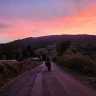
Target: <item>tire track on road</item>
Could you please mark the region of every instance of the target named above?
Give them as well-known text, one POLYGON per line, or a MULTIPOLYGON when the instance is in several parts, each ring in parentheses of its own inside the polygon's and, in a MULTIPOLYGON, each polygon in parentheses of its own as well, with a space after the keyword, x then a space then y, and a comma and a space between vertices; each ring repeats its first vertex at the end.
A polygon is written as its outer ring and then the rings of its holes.
POLYGON ((43 96, 69 96, 65 89, 64 89, 57 79, 53 74, 52 72, 48 72, 44 71, 43 74, 43 92, 44 90, 43 94, 44 92, 43 96))

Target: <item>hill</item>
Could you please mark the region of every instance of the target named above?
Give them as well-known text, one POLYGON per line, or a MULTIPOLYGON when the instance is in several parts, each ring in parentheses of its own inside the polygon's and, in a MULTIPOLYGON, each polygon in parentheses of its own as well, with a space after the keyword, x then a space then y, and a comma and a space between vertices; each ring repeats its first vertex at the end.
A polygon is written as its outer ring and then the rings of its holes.
POLYGON ((64 40, 70 40, 74 43, 81 44, 86 44, 91 43, 92 44, 96 44, 96 36, 92 35, 51 35, 49 36, 36 37, 36 38, 31 37, 19 40, 12 41, 14 42, 12 43, 19 45, 17 44, 22 45, 26 45, 30 44, 31 46, 38 47, 44 47, 44 46, 52 44, 57 43, 64 40))

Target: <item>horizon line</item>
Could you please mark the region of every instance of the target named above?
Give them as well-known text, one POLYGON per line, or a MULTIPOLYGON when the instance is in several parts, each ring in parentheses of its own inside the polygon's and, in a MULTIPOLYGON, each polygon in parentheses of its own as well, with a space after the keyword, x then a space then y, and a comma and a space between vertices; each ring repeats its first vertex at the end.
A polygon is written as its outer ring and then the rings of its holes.
POLYGON ((19 38, 21 39, 17 38, 19 39, 14 39, 14 40, 2 43, 0 43, 1 44, 5 44, 19 40, 21 40, 31 38, 37 38, 44 37, 51 36, 64 35, 87 35, 92 36, 96 36, 96 35, 90 34, 56 34, 58 35, 55 34, 53 35, 47 35, 35 37, 31 37, 19 38))

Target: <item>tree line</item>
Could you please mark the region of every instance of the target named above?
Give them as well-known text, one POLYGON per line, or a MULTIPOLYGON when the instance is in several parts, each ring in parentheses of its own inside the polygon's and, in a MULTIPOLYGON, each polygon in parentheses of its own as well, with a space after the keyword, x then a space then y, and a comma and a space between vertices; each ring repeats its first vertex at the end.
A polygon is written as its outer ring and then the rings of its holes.
POLYGON ((12 59, 21 60, 29 58, 34 56, 35 55, 34 52, 35 48, 32 48, 31 45, 27 45, 27 46, 23 48, 24 47, 20 48, 20 46, 16 45, 13 43, 6 43, 8 44, 3 44, 1 49, 0 50, 1 50, 0 55, 0 59, 4 60, 8 60, 12 59))

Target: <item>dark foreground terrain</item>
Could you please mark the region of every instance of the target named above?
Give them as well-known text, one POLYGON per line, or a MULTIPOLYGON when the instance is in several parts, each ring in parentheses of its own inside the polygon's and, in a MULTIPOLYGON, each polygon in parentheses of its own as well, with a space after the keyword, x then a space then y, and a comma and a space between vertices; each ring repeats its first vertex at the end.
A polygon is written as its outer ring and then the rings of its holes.
POLYGON ((28 71, 27 71, 19 76, 19 77, 13 80, 1 90, 0 95, 1 96, 96 96, 96 95, 95 91, 94 91, 86 86, 83 85, 78 81, 72 78, 71 76, 64 72, 60 69, 53 63, 52 64, 52 70, 51 72, 47 72, 45 67, 45 66, 44 62, 43 64, 38 67, 35 68, 35 69, 28 71))

